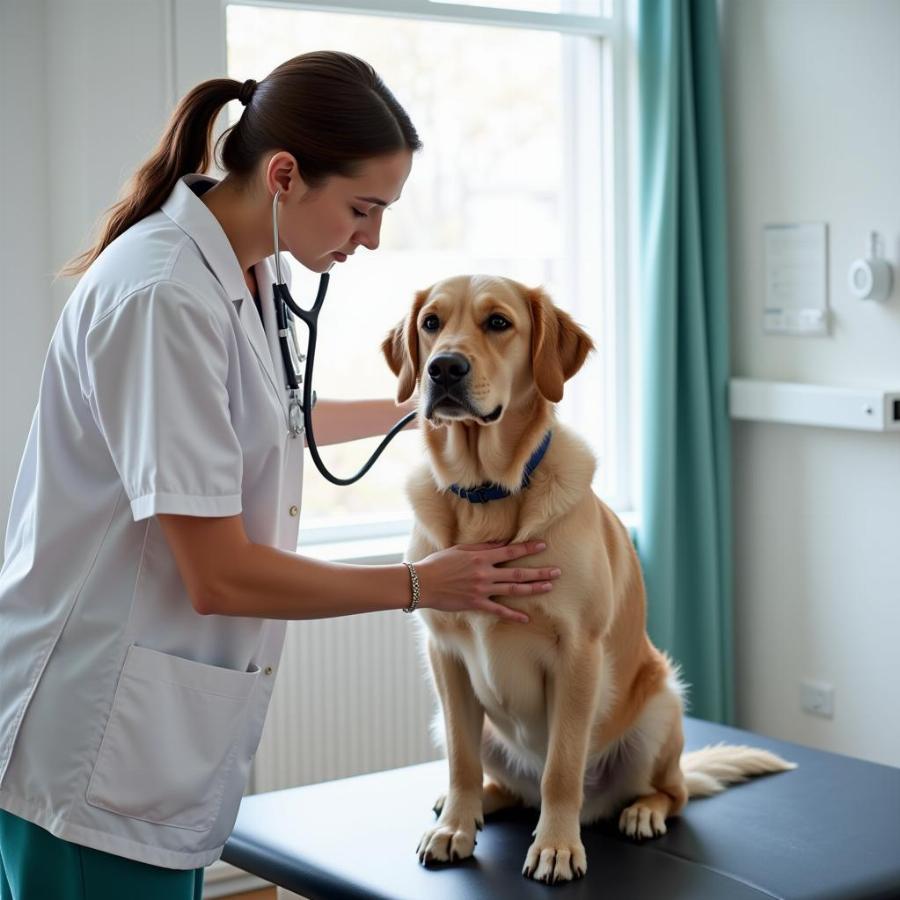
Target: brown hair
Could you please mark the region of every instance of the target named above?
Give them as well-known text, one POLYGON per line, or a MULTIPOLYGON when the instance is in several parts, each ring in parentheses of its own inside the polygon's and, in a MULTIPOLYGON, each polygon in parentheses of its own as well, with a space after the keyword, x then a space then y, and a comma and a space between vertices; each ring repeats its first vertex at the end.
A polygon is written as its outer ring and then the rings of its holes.
POLYGON ((180 178, 186 174, 206 171, 212 159, 210 141, 216 116, 227 102, 238 99, 247 104, 239 120, 222 134, 221 165, 226 172, 239 178, 252 172, 263 153, 284 149, 294 156, 305 183, 316 189, 331 175, 354 176, 363 160, 407 149, 417 151, 422 145, 407 113, 369 64, 347 53, 321 51, 299 55, 280 65, 258 84, 220 78, 202 82, 184 96, 173 113, 154 153, 137 171, 123 190, 122 198, 108 211, 96 244, 66 265, 60 275, 80 275, 94 262, 106 246, 137 221, 159 209, 180 178))

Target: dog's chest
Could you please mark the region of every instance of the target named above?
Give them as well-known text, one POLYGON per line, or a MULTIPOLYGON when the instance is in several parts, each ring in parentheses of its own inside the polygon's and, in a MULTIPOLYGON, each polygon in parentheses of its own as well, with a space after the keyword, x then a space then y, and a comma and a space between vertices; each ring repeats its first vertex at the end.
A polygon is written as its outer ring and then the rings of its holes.
POLYGON ((518 500, 511 498, 482 504, 476 504, 458 501, 453 523, 452 544, 475 544, 496 541, 509 541, 517 534, 521 509, 518 500))
POLYGON ((548 650, 548 643, 544 635, 529 633, 528 627, 513 623, 500 623, 487 615, 465 616, 466 625, 440 637, 443 643, 450 644, 465 664, 472 687, 486 714, 500 731, 517 744, 529 747, 536 753, 542 753, 546 746, 546 668, 541 664, 548 650))

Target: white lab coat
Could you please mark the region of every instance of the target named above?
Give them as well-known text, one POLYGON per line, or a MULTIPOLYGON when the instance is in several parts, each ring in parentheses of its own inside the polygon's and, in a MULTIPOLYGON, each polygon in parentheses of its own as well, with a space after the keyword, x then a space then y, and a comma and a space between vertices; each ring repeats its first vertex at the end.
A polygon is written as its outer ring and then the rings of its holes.
POLYGON ((180 180, 163 206, 114 241, 84 275, 62 312, 49 347, 37 405, 14 491, 0 582, 0 806, 66 840, 160 866, 182 869, 204 866, 217 858, 232 828, 264 720, 284 639, 284 621, 196 614, 155 514, 242 515, 247 535, 255 542, 294 551, 297 541, 303 441, 290 437, 268 259, 256 267, 265 331, 235 255, 218 222, 193 191, 211 180, 193 174, 180 180))

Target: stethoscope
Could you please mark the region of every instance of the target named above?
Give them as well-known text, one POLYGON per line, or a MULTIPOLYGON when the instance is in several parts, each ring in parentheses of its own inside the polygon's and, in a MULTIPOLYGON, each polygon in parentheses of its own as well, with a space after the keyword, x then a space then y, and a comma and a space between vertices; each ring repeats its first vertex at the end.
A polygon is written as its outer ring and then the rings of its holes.
POLYGON ((325 298, 330 277, 327 272, 321 275, 318 289, 312 308, 308 311, 298 307, 282 277, 279 247, 278 202, 281 191, 277 190, 273 200, 273 233, 276 282, 273 286, 273 299, 275 303, 279 341, 289 397, 288 410, 288 426, 292 438, 296 438, 305 431, 307 444, 316 467, 325 478, 336 485, 344 486, 356 482, 366 474, 391 440, 416 416, 415 412, 409 413, 393 426, 368 460, 356 474, 348 478, 340 478, 329 472, 320 456, 313 436, 312 411, 317 398, 312 388, 312 376, 317 338, 318 317, 325 298), (292 313, 297 316, 308 326, 309 334, 306 355, 301 354, 297 337, 292 325, 292 313), (299 366, 305 360, 304 375, 298 375, 299 366), (302 401, 299 393, 302 383, 302 401))

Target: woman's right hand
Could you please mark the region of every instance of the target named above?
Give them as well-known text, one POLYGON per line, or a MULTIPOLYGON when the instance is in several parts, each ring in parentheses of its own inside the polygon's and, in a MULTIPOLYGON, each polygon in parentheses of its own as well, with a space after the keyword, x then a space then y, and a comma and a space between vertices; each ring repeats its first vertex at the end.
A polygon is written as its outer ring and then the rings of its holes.
POLYGON ((543 551, 547 546, 538 540, 524 543, 506 545, 501 542, 470 545, 459 545, 436 552, 415 564, 420 583, 420 607, 450 612, 471 611, 488 612, 508 621, 527 623, 530 619, 524 614, 493 599, 499 596, 528 596, 552 591, 552 582, 562 573, 556 568, 499 567, 499 563, 508 562, 543 551))

